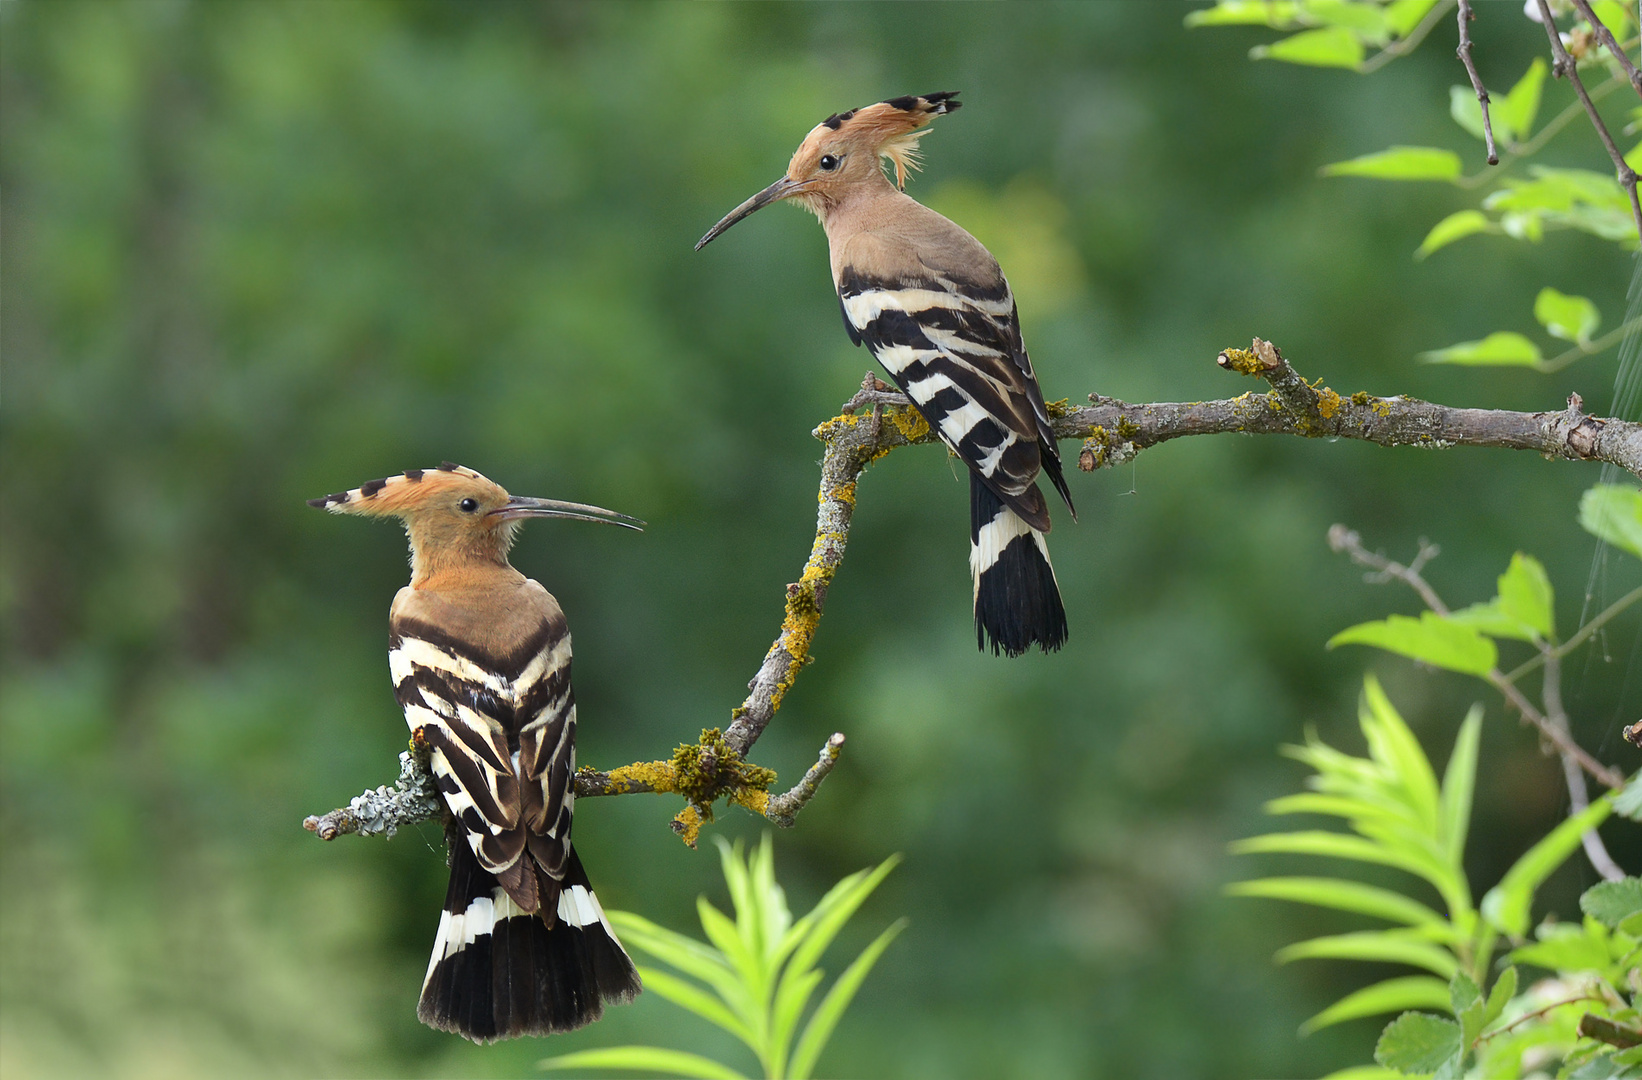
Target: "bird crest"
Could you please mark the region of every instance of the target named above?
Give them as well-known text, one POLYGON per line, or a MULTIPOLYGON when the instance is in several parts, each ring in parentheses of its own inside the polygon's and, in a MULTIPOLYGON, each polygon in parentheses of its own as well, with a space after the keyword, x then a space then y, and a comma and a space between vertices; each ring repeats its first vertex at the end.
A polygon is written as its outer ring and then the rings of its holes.
POLYGON ((962 107, 955 91, 902 96, 828 117, 809 134, 794 156, 789 175, 800 175, 800 161, 820 157, 826 147, 845 143, 871 151, 889 160, 894 169, 898 188, 904 189, 908 172, 920 169, 919 141, 934 118, 962 107))
POLYGON ((499 503, 508 500, 508 492, 474 470, 449 462, 444 462, 436 469, 413 469, 397 475, 369 481, 356 488, 309 500, 309 505, 335 513, 385 517, 398 516, 424 508, 442 498, 453 498, 459 495, 473 496, 482 503, 499 503))

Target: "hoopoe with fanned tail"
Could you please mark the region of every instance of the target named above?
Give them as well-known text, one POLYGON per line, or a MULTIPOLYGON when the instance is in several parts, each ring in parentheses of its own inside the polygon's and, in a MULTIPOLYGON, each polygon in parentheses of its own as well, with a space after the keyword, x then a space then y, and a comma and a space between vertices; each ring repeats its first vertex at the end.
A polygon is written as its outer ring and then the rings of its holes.
POLYGON ((566 518, 643 529, 642 521, 578 503, 516 497, 478 473, 448 462, 433 470, 413 470, 310 501, 310 505, 336 513, 400 519, 410 538, 412 581, 395 596, 390 613, 390 673, 408 725, 430 748, 430 765, 442 800, 452 876, 417 1011, 422 1022, 479 1042, 575 1029, 598 1019, 606 1003, 629 1002, 641 989, 640 978, 602 911, 570 839, 574 796, 576 711, 571 684, 571 638, 563 612, 551 593, 512 567, 507 556, 517 529, 526 517, 566 518))
POLYGON ((829 117, 808 134, 792 158, 785 175, 726 215, 696 245, 697 251, 749 214, 776 201, 791 199, 818 216, 829 241, 831 268, 847 331, 854 344, 865 344, 942 441, 964 461, 971 473, 971 565, 977 644, 1015 656, 1035 645, 1052 652, 1067 640, 1066 616, 1044 538, 1052 524, 1036 476, 1043 471, 1075 515, 1045 403, 1022 340, 1015 302, 995 258, 964 229, 903 193, 906 174, 917 167, 918 141, 932 120, 961 106, 953 92, 896 98, 829 117), (885 176, 880 157, 894 165, 895 183, 885 176))

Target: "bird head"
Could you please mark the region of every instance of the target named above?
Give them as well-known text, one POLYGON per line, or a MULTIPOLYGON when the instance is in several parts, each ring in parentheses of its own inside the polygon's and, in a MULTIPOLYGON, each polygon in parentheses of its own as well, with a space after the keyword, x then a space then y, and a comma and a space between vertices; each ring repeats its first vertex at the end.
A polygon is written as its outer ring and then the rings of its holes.
POLYGON ((772 202, 791 199, 820 216, 828 204, 839 201, 845 192, 862 184, 883 178, 878 161, 885 158, 894 166, 897 188, 904 188, 907 172, 919 168, 918 143, 932 119, 961 107, 954 91, 918 96, 903 96, 831 116, 812 129, 793 156, 784 176, 731 211, 695 245, 697 251, 742 219, 772 202))
POLYGON ((599 507, 564 501, 512 496, 498 484, 470 469, 446 461, 436 469, 409 471, 309 501, 309 505, 336 513, 400 519, 410 539, 414 586, 445 570, 504 565, 519 525, 525 518, 550 517, 617 525, 641 531, 645 522, 599 507))

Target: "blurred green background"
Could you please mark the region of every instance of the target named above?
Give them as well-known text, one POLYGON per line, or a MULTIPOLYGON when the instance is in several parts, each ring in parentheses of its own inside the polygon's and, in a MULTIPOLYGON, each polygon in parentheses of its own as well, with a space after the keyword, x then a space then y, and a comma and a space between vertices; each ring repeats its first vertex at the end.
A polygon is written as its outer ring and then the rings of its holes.
MULTIPOLYGON (((526 530, 514 562, 559 595, 575 630, 583 763, 607 766, 663 755, 739 703, 810 546, 819 450, 808 431, 852 393, 870 359, 844 336, 815 221, 787 209, 762 213, 699 255, 690 246, 718 216, 776 177, 806 130, 829 113, 901 93, 959 89, 967 107, 935 126, 913 192, 988 242, 1011 278, 1047 398, 1203 399, 1252 389, 1213 365, 1216 350, 1261 334, 1331 386, 1495 407, 1554 409, 1575 388, 1599 411, 1612 400, 1612 354, 1556 375, 1417 367, 1412 354, 1499 329, 1527 330, 1541 284, 1594 298, 1611 326, 1622 318, 1628 257, 1584 235, 1554 234, 1537 247, 1484 236, 1414 263, 1429 223, 1468 202, 1448 187, 1317 179, 1317 166, 1402 142, 1481 152, 1446 116, 1447 86, 1462 81, 1447 21, 1419 53, 1372 77, 1249 62, 1259 31, 1184 31, 1185 6, 1160 4, 908 5, 7 2, 0 6, 3 349, 0 1068, 6 1076, 518 1075, 549 1052, 638 1040, 738 1056, 653 995, 572 1036, 478 1048, 419 1026, 413 1010, 446 881, 436 828, 322 845, 299 822, 392 777, 407 735, 387 683, 384 613, 407 571, 395 529, 315 514, 301 500, 448 457, 521 493, 593 501, 649 520, 644 536, 541 523, 526 530)), ((1323 641, 1349 623, 1418 607, 1412 593, 1371 587, 1323 542, 1335 520, 1402 558, 1426 535, 1444 547, 1430 577, 1454 604, 1488 598, 1513 549, 1541 556, 1559 590, 1561 625, 1635 584, 1635 567, 1598 561, 1572 513, 1598 470, 1517 453, 1225 437, 1181 441, 1072 483, 1082 524, 1058 516, 1052 542, 1073 636, 1062 654, 1007 661, 976 653, 968 608, 966 481, 933 447, 897 452, 864 476, 851 544, 807 671, 754 755, 792 780, 834 729, 850 736, 842 765, 777 849, 777 867, 800 908, 839 876, 901 850, 907 857, 840 944, 841 956, 900 914, 912 916, 822 1059, 827 1075, 906 1077, 1304 1076, 1368 1059, 1378 1020, 1297 1037, 1302 1019, 1383 972, 1341 963, 1273 966, 1274 948, 1349 918, 1218 894, 1224 881, 1297 865, 1224 854, 1304 772, 1275 751, 1310 726, 1352 751, 1361 673, 1374 668, 1440 764, 1470 700, 1489 705, 1471 865, 1484 885, 1566 810, 1558 767, 1478 683, 1323 641)), ((726 904, 712 847, 688 852, 667 828, 674 798, 589 801, 577 815, 578 842, 605 903, 690 931, 696 894, 726 904)), ((1642 709, 1630 616, 1572 664, 1567 688, 1584 743, 1629 770, 1638 762, 1615 734, 1642 709)), ((1545 42, 1515 11, 1477 49, 1484 78, 1508 86, 1545 42)), ((1549 161, 1606 167, 1578 123, 1548 151, 1549 161)), ((1569 866, 1548 894, 1566 915, 1590 870, 1569 866)), ((752 838, 763 823, 732 807, 710 832, 752 838)), ((1642 844, 1622 827, 1609 837, 1621 864, 1642 867, 1642 844)))

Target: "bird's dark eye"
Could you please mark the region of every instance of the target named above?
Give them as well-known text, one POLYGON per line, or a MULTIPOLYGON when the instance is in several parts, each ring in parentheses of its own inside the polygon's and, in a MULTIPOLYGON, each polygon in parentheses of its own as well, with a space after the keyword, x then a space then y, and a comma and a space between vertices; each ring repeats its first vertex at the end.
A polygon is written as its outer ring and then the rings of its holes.
POLYGON ((820 168, 824 171, 832 171, 836 169, 839 163, 839 158, 830 154, 822 156, 819 161, 820 168))
POLYGON ((464 498, 459 504, 459 509, 465 513, 472 513, 476 511, 478 507, 477 500, 471 498, 464 498))

